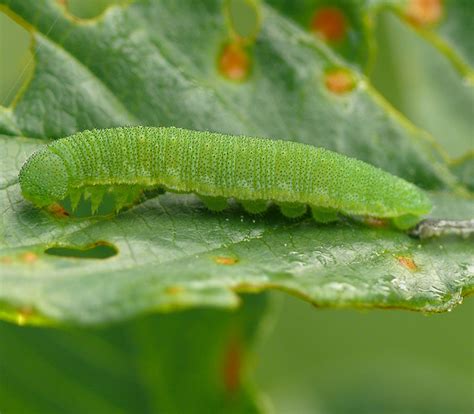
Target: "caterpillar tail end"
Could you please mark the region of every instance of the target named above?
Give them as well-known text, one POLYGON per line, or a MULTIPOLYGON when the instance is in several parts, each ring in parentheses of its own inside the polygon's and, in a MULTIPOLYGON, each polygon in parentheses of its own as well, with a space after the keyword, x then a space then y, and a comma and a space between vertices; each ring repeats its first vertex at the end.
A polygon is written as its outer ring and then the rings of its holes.
POLYGON ((413 215, 409 214, 405 215, 404 215, 397 217, 395 217, 391 219, 392 224, 397 228, 401 230, 407 230, 417 225, 421 220, 420 216, 413 215))

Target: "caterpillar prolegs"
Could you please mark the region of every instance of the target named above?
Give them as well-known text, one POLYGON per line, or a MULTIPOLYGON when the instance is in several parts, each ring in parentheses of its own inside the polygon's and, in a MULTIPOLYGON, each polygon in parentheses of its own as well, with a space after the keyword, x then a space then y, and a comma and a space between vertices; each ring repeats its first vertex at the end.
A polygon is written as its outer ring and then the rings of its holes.
POLYGON ((294 142, 180 129, 172 127, 125 127, 118 128, 86 131, 58 140, 34 153, 22 167, 19 178, 23 196, 40 208, 69 198, 73 210, 81 197, 90 198, 93 211, 97 210, 105 194, 113 195, 116 212, 136 201, 144 190, 157 189, 179 193, 196 193, 210 210, 219 211, 225 209, 229 198, 237 199, 249 213, 263 213, 271 202, 277 204, 285 216, 296 217, 303 215, 309 207, 315 220, 322 222, 337 221, 339 214, 390 219, 399 228, 408 228, 420 221, 420 217, 430 211, 431 205, 427 196, 414 185, 366 163, 328 150, 294 142))

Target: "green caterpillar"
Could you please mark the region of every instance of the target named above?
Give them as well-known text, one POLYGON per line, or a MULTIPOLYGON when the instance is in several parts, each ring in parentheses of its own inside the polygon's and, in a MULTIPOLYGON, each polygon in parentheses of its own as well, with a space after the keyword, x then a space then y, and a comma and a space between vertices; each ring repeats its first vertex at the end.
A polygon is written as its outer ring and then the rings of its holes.
POLYGON ((34 153, 21 168, 19 179, 23 196, 40 208, 69 199, 74 211, 81 197, 91 200, 92 212, 96 211, 106 193, 114 197, 116 211, 135 202, 144 190, 157 189, 179 193, 196 193, 211 210, 218 211, 226 208, 228 198, 236 198, 249 213, 260 213, 266 210, 270 202, 276 203, 286 217, 297 217, 303 215, 309 206, 317 222, 329 222, 337 220, 340 215, 390 218, 397 228, 406 229, 420 221, 420 217, 430 211, 431 205, 426 195, 414 185, 368 164, 324 149, 293 142, 187 130, 178 128, 138 127, 120 128, 86 131, 58 140, 34 153))

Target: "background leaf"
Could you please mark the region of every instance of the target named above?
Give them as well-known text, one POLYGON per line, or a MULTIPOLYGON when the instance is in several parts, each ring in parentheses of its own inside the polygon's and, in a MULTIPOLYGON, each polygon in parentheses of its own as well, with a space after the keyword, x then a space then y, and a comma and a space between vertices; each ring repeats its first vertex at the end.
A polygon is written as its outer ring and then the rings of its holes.
POLYGON ((474 313, 474 301, 470 297, 460 306, 449 313, 428 316, 414 312, 372 310, 368 312, 363 311, 328 309, 316 309, 297 299, 286 295, 275 326, 266 339, 258 348, 258 353, 261 357, 256 379, 259 385, 271 397, 276 413, 321 414, 364 414, 371 412, 390 414, 409 412, 418 414, 471 413, 474 405, 472 394, 472 384, 474 336, 465 329, 471 325, 474 313))
POLYGON ((248 350, 255 338, 267 300, 264 295, 253 295, 245 298, 243 305, 236 313, 205 309, 164 315, 143 317, 106 328, 86 329, 55 329, 17 327, 10 324, 0 323, 0 370, 2 374, 0 384, 1 411, 12 413, 130 413, 134 412, 151 413, 260 413, 263 406, 248 380, 247 368, 253 362, 248 350))
POLYGON ((474 88, 463 79, 447 59, 415 32, 392 15, 386 13, 381 16, 377 29, 378 40, 380 43, 379 54, 372 77, 374 84, 379 90, 383 90, 385 95, 396 108, 409 117, 412 122, 430 132, 450 158, 456 159, 474 150, 472 115, 474 106, 474 88))

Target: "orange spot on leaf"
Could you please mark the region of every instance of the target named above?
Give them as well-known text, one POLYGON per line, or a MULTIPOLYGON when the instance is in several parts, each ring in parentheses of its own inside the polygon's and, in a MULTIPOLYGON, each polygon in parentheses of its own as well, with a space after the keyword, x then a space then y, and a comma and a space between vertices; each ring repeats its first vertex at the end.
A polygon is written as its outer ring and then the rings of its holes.
POLYGON ((185 289, 181 286, 170 286, 165 289, 166 293, 172 295, 177 295, 183 292, 184 290, 185 289))
POLYGON ((233 257, 219 256, 215 257, 214 258, 215 263, 223 265, 232 265, 237 263, 238 261, 239 260, 233 257))
POLYGON ((28 263, 33 263, 38 259, 38 255, 36 253, 32 252, 27 252, 23 254, 22 253, 21 259, 23 262, 28 263))
POLYGON ((325 84, 328 90, 336 94, 343 94, 348 92, 352 90, 355 86, 355 81, 352 75, 348 70, 339 68, 327 72, 325 78, 325 84))
POLYGON ((418 268, 413 259, 408 257, 402 256, 398 256, 397 259, 399 263, 407 269, 411 271, 414 271, 418 269, 418 268))
POLYGON ((55 216, 59 218, 64 218, 69 216, 69 213, 60 205, 56 203, 54 204, 53 204, 48 207, 48 211, 55 216))
POLYGON ((34 315, 34 310, 29 307, 25 307, 18 310, 17 313, 16 317, 16 321, 18 325, 25 325, 29 318, 34 315))
POLYGON ((246 51, 239 42, 236 42, 228 44, 222 49, 218 64, 219 64, 219 69, 223 76, 231 80, 238 81, 244 80, 248 75, 250 64, 250 60, 246 51))
POLYGON ((408 5, 406 9, 406 16, 409 21, 413 24, 417 26, 427 26, 433 24, 437 22, 441 19, 443 12, 443 7, 442 0, 409 0, 408 5))
POLYGON ((230 393, 235 393, 238 389, 240 385, 240 381, 242 360, 242 348, 240 343, 237 339, 233 338, 229 343, 224 357, 223 374, 223 378, 226 390, 230 393))
POLYGON ((311 30, 320 36, 324 40, 330 42, 335 42, 340 41, 345 37, 347 29, 347 24, 345 16, 338 8, 332 7, 325 7, 316 11, 311 22, 311 30))
POLYGON ((364 220, 364 221, 368 226, 376 228, 383 228, 388 226, 388 221, 380 218, 370 217, 366 217, 364 220))
POLYGON ((0 263, 5 264, 11 264, 13 261, 11 257, 9 256, 4 256, 0 258, 0 263))

